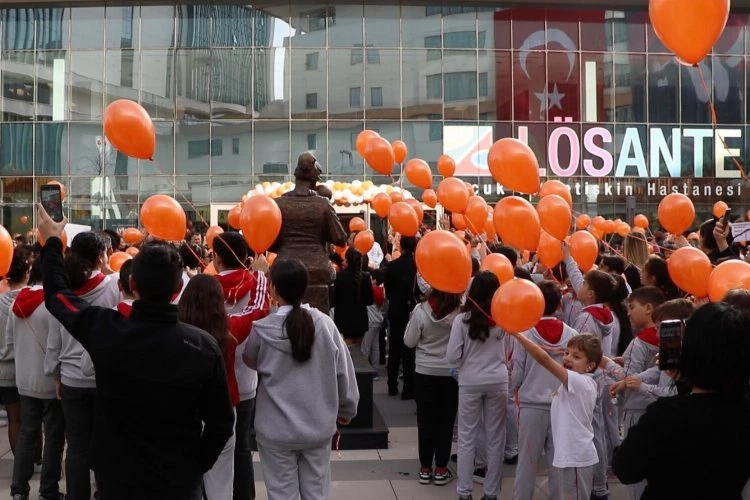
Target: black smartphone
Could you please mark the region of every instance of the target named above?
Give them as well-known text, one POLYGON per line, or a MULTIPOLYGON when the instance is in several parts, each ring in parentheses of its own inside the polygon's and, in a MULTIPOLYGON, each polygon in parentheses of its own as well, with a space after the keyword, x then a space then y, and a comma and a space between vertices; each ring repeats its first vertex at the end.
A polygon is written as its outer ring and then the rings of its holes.
POLYGON ((63 218, 62 200, 61 189, 59 185, 50 184, 41 186, 41 203, 48 215, 56 222, 61 222, 63 218))
POLYGON ((726 227, 726 223, 730 218, 731 208, 727 208, 724 214, 721 218, 720 220, 722 224, 726 227))
POLYGON ((667 320, 660 323, 659 330, 659 370, 678 369, 681 351, 681 342, 684 325, 683 321, 679 320, 667 320))

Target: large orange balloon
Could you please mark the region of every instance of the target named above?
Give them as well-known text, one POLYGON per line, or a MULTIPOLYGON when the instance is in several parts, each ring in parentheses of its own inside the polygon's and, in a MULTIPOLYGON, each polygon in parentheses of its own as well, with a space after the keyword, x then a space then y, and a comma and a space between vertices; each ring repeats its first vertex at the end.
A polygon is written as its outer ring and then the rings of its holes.
POLYGON ((456 167, 455 162, 451 156, 447 155, 441 155, 438 159, 438 170, 441 175, 445 178, 453 177, 456 167))
POLYGON ((695 210, 692 202, 687 196, 677 193, 672 193, 663 198, 658 207, 658 218, 660 223, 668 232, 678 235, 685 231, 693 224, 695 217, 695 210))
POLYGON ((468 229, 468 225, 465 218, 462 214, 456 213, 452 213, 451 218, 452 226, 461 231, 468 229))
POLYGON ((370 140, 374 138, 379 138, 380 136, 377 132, 370 130, 364 130, 358 134, 356 141, 356 148, 361 157, 365 158, 366 147, 370 140))
POLYGON ((353 217, 349 222, 349 230, 352 232, 356 232, 363 231, 367 229, 365 221, 359 217, 353 217))
POLYGON ((728 209, 728 204, 723 201, 718 201, 713 205, 712 210, 712 214, 717 218, 722 218, 728 209))
POLYGON ((207 229, 206 235, 206 244, 209 249, 213 249, 213 245, 214 239, 217 235, 221 234, 225 231, 219 226, 212 226, 207 229))
POLYGON ((514 279, 514 269, 510 260, 504 255, 496 253, 493 253, 486 256, 484 260, 482 261, 480 269, 484 271, 490 271, 496 275, 501 284, 502 284, 514 279))
POLYGON ((643 214, 639 214, 635 216, 634 220, 634 224, 635 226, 643 229, 647 229, 649 226, 649 221, 647 217, 643 214))
POLYGON ((580 230, 587 229, 591 224, 591 219, 588 215, 584 214, 580 215, 576 218, 576 229, 580 230))
POLYGON ((576 231, 570 238, 569 243, 571 256, 575 261, 582 272, 590 271, 595 263, 598 256, 598 244, 596 238, 590 233, 586 231, 576 231))
POLYGON ((532 150, 525 143, 513 138, 504 138, 497 141, 490 149, 488 156, 488 165, 493 178, 507 189, 525 194, 536 194, 539 190, 539 167, 538 162, 532 150))
POLYGON ((227 216, 228 225, 235 229, 240 229, 240 215, 242 210, 241 206, 238 205, 229 210, 228 217, 227 216))
POLYGON ((437 196, 439 201, 443 206, 447 210, 454 213, 463 213, 466 209, 470 195, 463 181, 456 178, 447 178, 440 182, 437 189, 437 196))
POLYGON ((240 224, 243 235, 250 248, 258 255, 267 251, 275 241, 280 232, 282 224, 282 217, 280 209, 274 200, 267 196, 258 195, 250 198, 244 203, 240 217, 240 224))
POLYGON ((385 139, 381 137, 374 137, 369 140, 365 148, 365 153, 364 157, 368 165, 374 170, 384 175, 391 175, 395 161, 394 152, 390 143, 385 139))
POLYGON ((14 248, 13 245, 13 241, 10 235, 4 226, 0 226, 0 275, 4 276, 9 272, 13 257, 14 248))
POLYGON ((414 185, 422 189, 428 189, 432 187, 432 172, 428 164, 424 160, 418 159, 412 159, 405 165, 404 172, 407 180, 414 185))
POLYGON ((393 141, 392 146, 395 161, 399 164, 403 163, 406 158, 408 154, 408 149, 405 143, 401 140, 393 141))
POLYGON ((425 204, 431 208, 435 208, 437 204, 437 196, 435 192, 431 189, 426 189, 422 195, 422 199, 425 204))
POLYGON ((158 194, 150 197, 143 203, 140 214, 141 222, 148 232, 148 233, 156 238, 168 241, 180 241, 184 239, 186 231, 186 216, 184 210, 174 198, 163 194, 158 194))
POLYGON ((541 199, 537 206, 541 227, 553 237, 559 240, 563 240, 568 234, 570 228, 572 215, 570 205, 560 196, 556 194, 549 194, 541 199))
POLYGON ((60 187, 61 195, 61 201, 64 201, 66 197, 66 191, 65 186, 60 182, 55 180, 47 182, 47 185, 56 185, 60 187))
POLYGON ((702 298, 708 295, 708 286, 709 278, 712 272, 712 265, 707 255, 703 251, 690 246, 677 249, 667 260, 668 272, 673 282, 681 289, 698 298, 702 298))
POLYGON ((421 238, 417 246, 415 257, 418 271, 422 277, 433 289, 449 293, 463 293, 467 288, 471 277, 472 267, 470 254, 464 243, 451 232, 439 230, 430 232, 421 238))
POLYGON ((520 333, 531 328, 537 324, 543 315, 545 304, 544 297, 539 287, 534 283, 524 279, 514 279, 500 286, 493 297, 491 310, 494 321, 504 330, 510 333, 520 333))
POLYGON ((363 254, 367 254, 371 250, 374 245, 374 235, 372 231, 368 230, 357 233, 353 243, 355 248, 363 254))
POLYGON ((735 289, 741 289, 750 290, 750 264, 737 259, 723 262, 713 269, 708 280, 708 293, 710 300, 716 302, 722 300, 728 291, 735 289))
POLYGON ((572 209, 573 203, 570 189, 565 184, 558 180, 548 180, 541 185, 539 194, 541 198, 553 194, 557 195, 564 199, 572 209))
POLYGON ((649 16, 655 32, 666 47, 677 55, 681 61, 691 65, 695 65, 705 58, 719 39, 727 22, 730 10, 730 0, 649 0, 649 16))
POLYGON ((132 257, 134 257, 138 255, 139 251, 139 249, 135 247, 129 247, 125 250, 125 254, 126 253, 132 257))
POLYGON ((476 235, 480 234, 484 231, 484 227, 487 221, 488 206, 485 200, 479 196, 473 196, 469 199, 464 216, 470 230, 476 235))
POLYGON ((421 205, 415 198, 410 198, 405 201, 415 210, 417 215, 419 224, 421 225, 423 221, 424 217, 424 211, 421 205))
POLYGON ((562 261, 563 257, 562 243, 550 235, 545 231, 541 231, 539 246, 537 252, 537 257, 542 264, 549 269, 552 269, 562 261))
POLYGON ((127 243, 131 245, 136 245, 143 241, 145 235, 139 230, 135 228, 128 228, 123 231, 122 235, 122 239, 127 243))
POLYGON ((535 251, 538 247, 541 229, 539 217, 531 204, 523 198, 512 196, 500 199, 494 210, 493 220, 497 234, 504 243, 517 249, 535 251))
POLYGON ((133 258, 131 255, 125 252, 118 252, 113 253, 109 258, 109 267, 115 272, 119 272, 124 262, 133 258))
POLYGON ((389 212, 389 222, 395 231, 401 234, 401 235, 410 237, 416 235, 419 229, 419 223, 416 211, 407 202, 397 202, 392 205, 389 212))
POLYGON ((120 99, 109 104, 105 110, 103 122, 105 135, 113 146, 122 153, 130 157, 146 160, 152 160, 155 151, 156 137, 153 122, 148 114, 141 105, 133 101, 125 99, 120 99))
POLYGON ((380 218, 386 218, 390 209, 392 203, 391 199, 389 195, 381 192, 375 195, 371 203, 372 207, 380 218))

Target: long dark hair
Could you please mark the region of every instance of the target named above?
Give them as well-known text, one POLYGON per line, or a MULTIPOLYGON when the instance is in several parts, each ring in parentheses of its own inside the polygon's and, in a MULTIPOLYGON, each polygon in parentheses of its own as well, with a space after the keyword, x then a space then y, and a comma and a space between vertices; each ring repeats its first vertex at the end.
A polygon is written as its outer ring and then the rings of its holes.
POLYGON ((614 313, 618 320, 620 327, 620 333, 618 343, 615 347, 618 356, 621 356, 627 348, 633 337, 632 326, 630 322, 625 304, 628 294, 627 286, 624 279, 618 275, 613 275, 617 285, 611 298, 607 305, 614 313))
POLYGON ((666 260, 660 257, 651 255, 644 266, 644 269, 647 274, 653 277, 656 282, 655 286, 663 292, 667 300, 681 298, 682 294, 669 275, 667 264, 666 260))
POLYGON ((490 314, 492 298, 500 285, 499 281, 495 274, 489 271, 482 271, 477 274, 472 281, 463 310, 465 314, 464 323, 469 325, 469 330, 468 334, 471 339, 476 340, 484 341, 489 338, 490 322, 490 314))
POLYGON ((433 289, 430 293, 428 300, 433 312, 437 319, 441 319, 459 308, 461 304, 461 294, 448 293, 433 289))
POLYGON ((284 326, 292 348, 292 356, 295 361, 304 362, 309 361, 315 336, 315 328, 312 316, 308 311, 301 307, 301 303, 306 291, 308 282, 308 271, 300 261, 285 259, 275 261, 270 270, 270 281, 279 297, 292 307, 292 311, 287 316, 284 322, 284 326))
POLYGON ((363 255, 355 248, 349 248, 345 254, 347 265, 347 269, 353 273, 357 292, 357 301, 359 304, 361 297, 361 286, 363 262, 363 255))
POLYGON ((71 288, 75 290, 84 285, 93 272, 97 267, 106 250, 106 245, 104 239, 100 233, 89 231, 80 233, 73 238, 70 249, 65 255, 64 265, 71 283, 71 288))
POLYGON ((228 321, 222 289, 218 281, 212 276, 204 274, 198 274, 189 281, 183 292, 178 305, 178 316, 180 321, 197 327, 207 332, 215 338, 223 353, 226 348, 229 333, 228 321))

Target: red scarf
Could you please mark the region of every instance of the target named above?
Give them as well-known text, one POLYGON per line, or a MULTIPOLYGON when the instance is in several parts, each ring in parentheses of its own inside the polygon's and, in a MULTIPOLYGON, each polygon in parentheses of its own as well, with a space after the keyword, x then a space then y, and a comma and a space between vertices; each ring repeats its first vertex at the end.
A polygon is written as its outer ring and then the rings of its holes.
POLYGON ((583 311, 587 312, 595 319, 604 325, 608 325, 613 322, 613 315, 611 310, 605 305, 591 305, 584 308, 583 311))
POLYGON ((536 324, 535 328, 541 337, 547 342, 551 344, 558 344, 561 338, 564 327, 563 322, 554 318, 543 318, 536 324))
POLYGON ((12 307, 12 312, 18 317, 24 319, 30 317, 34 312, 44 301, 44 290, 41 288, 35 289, 27 288, 23 288, 17 295, 12 307))
POLYGON ((256 280, 252 273, 246 270, 238 270, 225 274, 220 274, 215 276, 221 284, 224 296, 225 302, 232 305, 237 303, 237 301, 246 296, 256 286, 256 280))
POLYGON ((659 347, 659 337, 658 332, 655 326, 643 328, 638 334, 637 338, 650 345, 655 347, 659 347))
POLYGON ((125 302, 121 302, 117 304, 117 311, 127 318, 129 318, 131 314, 132 310, 132 304, 125 302))
POLYGON ((92 291, 98 287, 105 279, 105 275, 100 273, 96 275, 89 278, 83 285, 72 292, 77 296, 81 296, 86 294, 92 291))

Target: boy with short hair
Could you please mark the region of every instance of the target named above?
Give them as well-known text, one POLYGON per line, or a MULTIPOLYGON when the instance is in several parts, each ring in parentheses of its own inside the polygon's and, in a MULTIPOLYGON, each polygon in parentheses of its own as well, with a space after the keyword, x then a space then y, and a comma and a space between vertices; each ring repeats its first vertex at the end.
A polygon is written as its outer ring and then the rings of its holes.
MULTIPOLYGON (((535 489, 537 466, 544 449, 550 467, 549 478, 550 497, 559 497, 562 491, 562 478, 558 471, 550 466, 555 451, 550 413, 553 396, 560 386, 557 378, 540 364, 529 358, 525 349, 518 348, 513 350, 511 393, 516 394, 519 405, 519 431, 518 462, 514 484, 513 496, 514 500, 531 500, 535 489)), ((534 328, 520 334, 549 353, 555 363, 562 364, 563 354, 569 341, 577 332, 553 316, 560 306, 562 294, 560 286, 553 281, 542 281, 538 285, 544 297, 545 303, 544 315, 534 328)))
POLYGON ((593 417, 598 395, 598 386, 592 375, 602 361, 602 350, 601 343, 595 335, 585 333, 573 337, 568 341, 561 365, 539 345, 523 335, 517 334, 515 336, 521 346, 543 367, 562 383, 553 396, 550 409, 552 435, 555 445, 553 467, 562 469, 564 497, 579 500, 590 500, 593 482, 593 466, 600 461, 594 443, 593 417))

